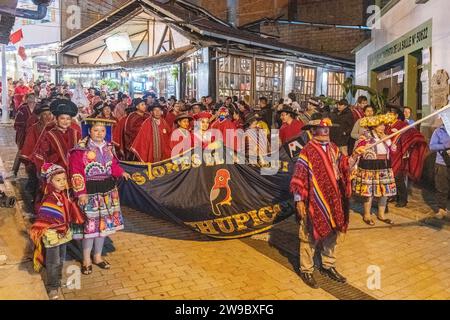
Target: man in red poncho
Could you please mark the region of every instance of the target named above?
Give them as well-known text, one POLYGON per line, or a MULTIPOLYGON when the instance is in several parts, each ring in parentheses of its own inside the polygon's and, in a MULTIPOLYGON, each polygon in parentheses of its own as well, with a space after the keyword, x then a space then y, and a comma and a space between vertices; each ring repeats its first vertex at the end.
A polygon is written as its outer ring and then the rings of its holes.
POLYGON ((15 120, 14 127, 16 131, 16 143, 19 150, 22 149, 25 140, 26 132, 28 127, 34 124, 39 120, 36 114, 33 113, 35 108, 37 104, 37 100, 34 93, 29 93, 26 98, 26 103, 22 104, 18 110, 15 120))
POLYGON ((24 143, 22 148, 20 151, 20 157, 26 164, 26 170, 29 175, 30 180, 36 180, 37 177, 36 174, 38 171, 32 162, 32 155, 41 136, 43 135, 44 131, 48 131, 54 127, 54 118, 50 110, 50 106, 47 100, 43 104, 42 101, 36 109, 34 113, 38 115, 39 121, 28 128, 24 143))
POLYGON ((152 116, 145 120, 140 129, 130 149, 140 162, 155 163, 167 159, 171 157, 170 140, 172 131, 172 127, 162 118, 163 112, 159 105, 153 105, 151 110, 152 112, 152 116))
POLYGON ((339 274, 335 268, 337 240, 340 234, 347 231, 349 220, 349 201, 351 194, 350 167, 356 160, 344 155, 334 143, 330 142, 330 129, 333 125, 329 118, 311 120, 303 129, 312 131, 313 139, 307 143, 300 153, 291 182, 290 189, 294 196, 300 225, 299 235, 300 239, 300 275, 305 284, 313 288, 318 288, 319 286, 313 276, 314 264, 313 260, 317 244, 321 241, 322 247, 321 253, 322 261, 321 272, 332 279, 342 283, 346 282, 346 278, 339 274))
POLYGON ((126 118, 125 122, 123 125, 123 133, 120 135, 121 139, 120 144, 124 151, 125 160, 132 161, 136 160, 135 154, 130 150, 143 124, 151 115, 151 114, 147 112, 147 107, 144 101, 139 98, 133 99, 133 107, 135 111, 130 113, 126 118))
MULTIPOLYGON (((397 203, 396 207, 406 207, 408 202, 408 193, 406 179, 408 178, 414 181, 418 181, 421 177, 423 169, 424 161, 428 148, 427 143, 423 135, 416 128, 412 128, 397 136, 393 139, 393 143, 396 145, 395 152, 391 151, 391 161, 397 187, 397 203)), ((390 113, 397 117, 397 121, 390 126, 386 128, 386 134, 389 135, 402 129, 408 126, 403 112, 400 107, 394 106, 389 106, 388 109, 390 113)))
POLYGON ((17 111, 18 109, 24 101, 25 96, 32 91, 27 85, 26 87, 23 80, 19 80, 19 82, 15 89, 14 90, 14 102, 15 110, 17 111))

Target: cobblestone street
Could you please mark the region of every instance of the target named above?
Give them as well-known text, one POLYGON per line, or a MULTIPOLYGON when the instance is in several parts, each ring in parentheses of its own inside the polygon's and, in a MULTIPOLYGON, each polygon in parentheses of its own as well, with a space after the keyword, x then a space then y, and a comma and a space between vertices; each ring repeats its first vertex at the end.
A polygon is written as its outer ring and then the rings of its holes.
MULTIPOLYGON (((370 227, 363 223, 359 214, 352 211, 349 231, 338 247, 338 270, 349 279, 347 285, 338 285, 318 275, 321 289, 313 290, 303 284, 296 272, 298 265, 298 232, 296 223, 293 217, 277 225, 268 232, 250 238, 220 241, 210 239, 171 222, 159 219, 124 207, 125 230, 114 235, 108 240, 104 254, 112 266, 112 270, 102 270, 94 266, 93 274, 81 277, 81 289, 63 289, 64 299, 311 299, 450 299, 450 234, 448 221, 436 221, 431 216, 433 204, 431 193, 413 187, 411 201, 406 209, 398 209, 391 206, 389 215, 396 223, 392 228, 377 221, 376 227, 370 227), (368 279, 378 267, 380 271, 380 288, 368 289, 368 279)), ((0 266, 0 299, 16 298, 33 299, 45 298, 41 278, 31 270, 30 255, 20 223, 0 225, 0 252, 6 252, 18 262, 0 266), (18 233, 23 235, 20 245, 12 243, 8 237, 18 233), (28 289, 11 290, 12 286, 26 284, 28 289)), ((0 127, 0 157, 4 160, 6 169, 10 169, 14 158, 13 131, 12 127, 0 127)), ((80 253, 76 245, 71 245, 68 260, 65 265, 65 277, 69 276, 73 265, 79 266, 78 260, 80 253)), ((22 173, 14 184, 19 200, 27 200, 22 188, 25 181, 22 173)), ((29 224, 24 204, 22 214, 17 214, 17 220, 25 226, 29 224)), ((11 213, 1 209, 0 218, 11 217, 11 213)), ((360 207, 356 202, 352 208, 360 211, 360 207)))

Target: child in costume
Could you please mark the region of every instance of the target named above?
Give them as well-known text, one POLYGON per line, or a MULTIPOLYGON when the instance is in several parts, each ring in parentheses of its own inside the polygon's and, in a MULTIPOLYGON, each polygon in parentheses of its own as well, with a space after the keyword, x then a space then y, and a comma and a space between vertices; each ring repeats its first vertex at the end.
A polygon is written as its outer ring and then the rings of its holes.
POLYGON ((42 166, 41 173, 45 181, 45 185, 44 196, 39 208, 36 219, 30 231, 30 236, 35 246, 34 259, 34 268, 38 273, 45 264, 47 279, 47 288, 50 299, 58 299, 61 284, 63 264, 65 259, 67 243, 73 239, 71 224, 82 224, 84 219, 76 204, 72 202, 67 193, 68 186, 66 173, 63 167, 55 164, 46 163, 42 166))

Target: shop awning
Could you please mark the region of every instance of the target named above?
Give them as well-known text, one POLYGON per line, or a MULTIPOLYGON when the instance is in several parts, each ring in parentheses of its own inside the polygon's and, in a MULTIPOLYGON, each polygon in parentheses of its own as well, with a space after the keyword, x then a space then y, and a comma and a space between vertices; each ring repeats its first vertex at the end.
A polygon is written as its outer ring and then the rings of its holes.
POLYGON ((76 56, 81 53, 80 47, 86 48, 92 45, 93 50, 98 47, 98 40, 103 38, 115 28, 119 28, 139 15, 146 14, 169 26, 190 40, 190 42, 205 46, 226 47, 258 51, 264 53, 295 57, 313 62, 353 69, 355 65, 353 61, 333 57, 283 43, 271 37, 266 37, 249 31, 236 28, 214 16, 200 7, 183 0, 164 1, 148 0, 135 0, 129 2, 100 21, 64 42, 61 52, 70 55, 76 56))
POLYGON ((179 62, 197 50, 195 46, 192 45, 184 47, 175 49, 171 51, 160 54, 155 56, 142 58, 138 58, 114 64, 96 65, 98 64, 77 64, 57 66, 53 66, 51 67, 57 70, 124 70, 143 69, 153 67, 159 67, 174 64, 179 62))

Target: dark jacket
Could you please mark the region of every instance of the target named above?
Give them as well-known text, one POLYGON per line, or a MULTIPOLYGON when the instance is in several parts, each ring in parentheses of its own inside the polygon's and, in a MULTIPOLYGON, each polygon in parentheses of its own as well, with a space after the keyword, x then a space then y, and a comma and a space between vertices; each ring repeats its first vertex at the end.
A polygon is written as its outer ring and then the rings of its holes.
POLYGON ((272 108, 269 104, 268 106, 260 110, 258 113, 263 121, 268 125, 269 129, 271 129, 273 120, 272 121, 273 113, 272 108))
POLYGON ((350 108, 348 107, 341 112, 336 109, 329 115, 333 123, 339 125, 338 127, 332 128, 330 135, 331 141, 335 143, 338 147, 347 146, 349 142, 350 135, 354 125, 354 121, 353 114, 350 108))

